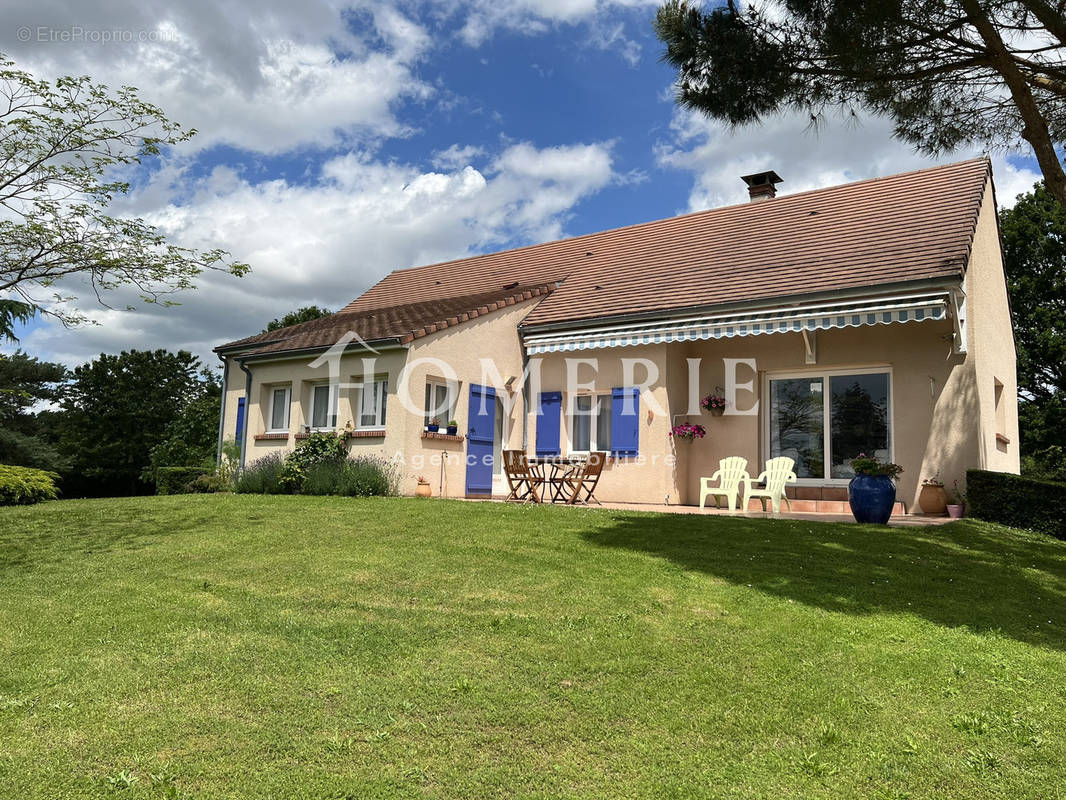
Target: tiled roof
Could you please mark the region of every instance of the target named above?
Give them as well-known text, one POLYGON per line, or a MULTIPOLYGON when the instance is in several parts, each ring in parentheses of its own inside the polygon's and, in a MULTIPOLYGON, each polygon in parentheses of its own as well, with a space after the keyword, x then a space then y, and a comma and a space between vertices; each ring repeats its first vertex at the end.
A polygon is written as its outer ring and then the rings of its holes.
POLYGON ((553 288, 553 284, 537 286, 509 286, 496 290, 430 301, 412 302, 360 311, 343 310, 330 316, 249 337, 219 346, 216 350, 236 350, 255 356, 331 346, 347 333, 352 332, 368 342, 392 340, 405 344, 421 337, 505 307, 546 295, 553 288))
POLYGON ((353 330, 367 340, 394 338, 406 341, 471 317, 473 311, 526 296, 545 297, 525 318, 523 327, 574 323, 637 314, 670 313, 738 303, 957 276, 964 272, 991 164, 984 158, 701 212, 528 247, 393 272, 334 316, 222 346, 257 345, 257 354, 320 346, 339 332, 353 330))
POLYGON ((914 172, 732 206, 628 227, 557 243, 558 251, 592 252, 581 269, 574 269, 564 284, 526 317, 524 326, 687 309, 958 275, 964 272, 990 166, 984 158, 914 172))

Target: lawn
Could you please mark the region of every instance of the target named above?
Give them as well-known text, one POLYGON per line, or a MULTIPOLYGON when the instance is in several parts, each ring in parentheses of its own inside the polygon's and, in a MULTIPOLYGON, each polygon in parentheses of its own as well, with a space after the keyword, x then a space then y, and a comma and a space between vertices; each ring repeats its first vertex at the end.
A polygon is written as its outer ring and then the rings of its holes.
POLYGON ((922 530, 435 501, 227 495, 54 502, 0 511, 0 797, 357 798, 608 798, 1062 798, 1066 793, 1066 542, 968 521, 922 530))

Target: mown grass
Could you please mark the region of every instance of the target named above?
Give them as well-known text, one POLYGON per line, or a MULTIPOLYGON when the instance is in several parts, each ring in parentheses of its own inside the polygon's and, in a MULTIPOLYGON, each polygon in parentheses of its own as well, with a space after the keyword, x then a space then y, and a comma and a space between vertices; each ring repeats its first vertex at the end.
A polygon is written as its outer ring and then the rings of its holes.
POLYGON ((55 503, 0 511, 0 797, 361 798, 382 797, 1063 798, 1066 751, 1066 543, 969 521, 938 528, 911 529, 374 498, 184 496, 55 503))

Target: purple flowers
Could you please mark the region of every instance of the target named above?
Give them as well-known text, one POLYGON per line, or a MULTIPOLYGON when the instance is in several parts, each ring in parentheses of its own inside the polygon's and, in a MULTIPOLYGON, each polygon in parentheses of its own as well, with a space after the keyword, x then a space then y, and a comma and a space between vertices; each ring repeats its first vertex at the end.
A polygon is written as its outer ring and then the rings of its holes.
POLYGON ((705 428, 701 425, 697 424, 685 423, 673 426, 670 432, 670 436, 678 439, 682 439, 690 441, 698 438, 702 439, 706 434, 705 428))

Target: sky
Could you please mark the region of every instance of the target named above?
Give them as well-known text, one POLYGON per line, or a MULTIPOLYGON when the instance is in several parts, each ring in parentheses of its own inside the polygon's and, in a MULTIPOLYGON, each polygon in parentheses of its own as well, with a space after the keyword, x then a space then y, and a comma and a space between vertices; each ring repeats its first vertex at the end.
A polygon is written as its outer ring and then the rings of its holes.
MULTIPOLYGON (((125 311, 131 297, 118 293, 102 308, 79 286, 65 287, 82 296, 80 307, 96 324, 68 330, 42 316, 19 330, 22 350, 74 366, 105 352, 159 347, 190 350, 214 365, 213 346, 259 332, 271 320, 308 303, 337 310, 392 270, 565 237, 746 201, 741 175, 773 168, 783 177, 782 194, 915 169, 982 154, 979 148, 932 159, 893 139, 890 121, 871 117, 852 124, 832 118, 816 133, 800 117, 785 115, 737 131, 675 107, 672 80, 651 27, 656 4, 637 0, 384 0, 380 2, 160 0, 52 0, 46 3, 5 4, 0 11, 0 50, 40 78, 84 73, 113 87, 128 85, 198 135, 143 168, 130 194, 116 199, 112 213, 144 217, 184 247, 225 249, 252 269, 245 278, 207 272, 171 307, 142 305, 125 311)), ((992 153, 998 200, 1005 205, 1039 179, 1034 160, 1021 153, 992 153)))

